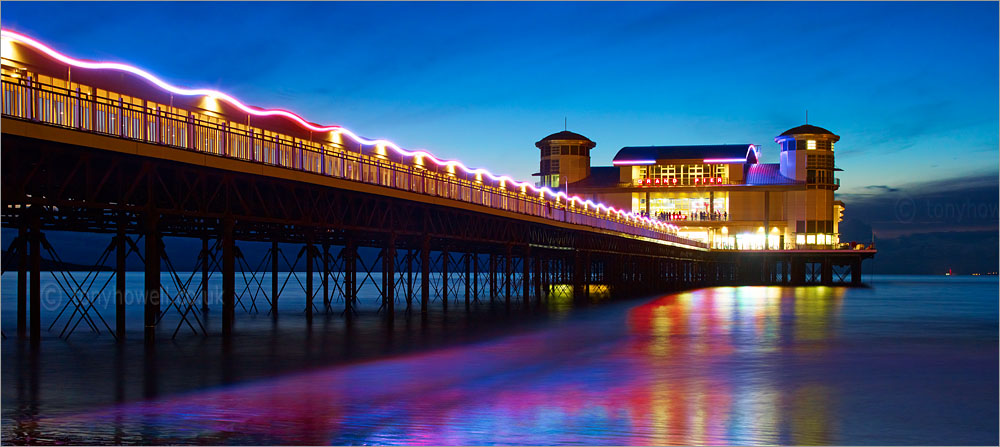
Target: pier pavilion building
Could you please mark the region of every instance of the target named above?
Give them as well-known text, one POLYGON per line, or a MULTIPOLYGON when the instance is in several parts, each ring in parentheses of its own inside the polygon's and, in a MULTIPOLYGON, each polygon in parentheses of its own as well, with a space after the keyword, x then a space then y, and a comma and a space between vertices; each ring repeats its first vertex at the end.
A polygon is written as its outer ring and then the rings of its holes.
POLYGON ((610 166, 590 166, 590 153, 597 143, 582 135, 567 130, 550 135, 535 143, 540 152, 539 185, 565 190, 569 193, 667 221, 680 227, 679 235, 705 242, 715 249, 827 249, 840 247, 838 223, 842 220, 845 204, 833 198, 840 180, 835 177, 834 145, 841 137, 822 127, 806 124, 787 130, 774 138, 780 149, 779 163, 761 163, 761 146, 754 144, 694 145, 676 146, 632 146, 620 148, 610 166))

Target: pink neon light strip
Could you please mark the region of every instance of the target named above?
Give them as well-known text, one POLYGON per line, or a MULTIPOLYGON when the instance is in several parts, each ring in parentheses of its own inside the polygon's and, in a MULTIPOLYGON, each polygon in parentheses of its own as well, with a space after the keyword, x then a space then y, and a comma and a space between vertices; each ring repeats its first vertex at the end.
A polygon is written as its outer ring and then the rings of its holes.
POLYGON ((612 164, 615 165, 629 165, 650 164, 654 164, 656 160, 623 160, 619 161, 613 161, 612 164))
POLYGON ((746 158, 721 158, 717 159, 704 159, 702 163, 737 163, 746 162, 746 158))
POLYGON ((281 109, 256 110, 225 93, 209 89, 191 89, 174 86, 139 68, 126 64, 110 62, 90 62, 69 57, 30 37, 3 28, 0 32, 0 37, 11 40, 33 48, 64 64, 85 69, 124 71, 142 77, 165 91, 184 96, 207 96, 214 99, 225 101, 249 114, 259 116, 281 116, 291 119, 306 129, 318 132, 332 132, 346 135, 360 144, 372 146, 383 145, 406 157, 426 157, 439 166, 457 166, 468 174, 483 174, 496 181, 510 182, 515 188, 529 188, 537 193, 546 194, 555 199, 559 198, 616 214, 620 217, 635 221, 639 221, 656 228, 677 231, 679 227, 660 222, 632 213, 589 200, 583 200, 577 196, 569 197, 563 192, 556 192, 546 187, 538 188, 528 182, 519 182, 506 175, 496 175, 483 168, 471 169, 458 160, 443 160, 424 150, 408 151, 390 141, 382 139, 368 140, 341 126, 314 126, 295 113, 281 109))

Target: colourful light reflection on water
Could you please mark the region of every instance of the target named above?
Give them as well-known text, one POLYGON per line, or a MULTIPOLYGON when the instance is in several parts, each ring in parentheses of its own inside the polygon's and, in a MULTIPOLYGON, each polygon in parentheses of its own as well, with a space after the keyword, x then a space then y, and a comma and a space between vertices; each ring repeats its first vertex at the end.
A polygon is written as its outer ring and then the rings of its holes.
POLYGON ((841 431, 841 399, 852 390, 829 365, 850 360, 838 351, 845 289, 813 288, 740 287, 707 289, 666 296, 635 306, 612 305, 575 313, 548 329, 482 343, 319 370, 145 402, 126 404, 84 414, 41 419, 32 423, 42 439, 81 442, 365 444, 617 444, 640 445, 715 444, 837 444, 851 439, 841 431))

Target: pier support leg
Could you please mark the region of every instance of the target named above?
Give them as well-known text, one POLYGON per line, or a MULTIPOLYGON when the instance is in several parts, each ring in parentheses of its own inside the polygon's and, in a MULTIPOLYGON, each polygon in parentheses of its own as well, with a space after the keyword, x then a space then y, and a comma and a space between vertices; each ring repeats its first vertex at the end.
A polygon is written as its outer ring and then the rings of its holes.
POLYGON ((276 240, 272 240, 271 249, 271 298, 272 317, 276 318, 278 314, 279 285, 278 270, 279 256, 278 247, 278 243, 276 240))
POLYGON ((447 311, 449 298, 448 289, 449 285, 448 266, 450 262, 450 256, 447 250, 442 250, 441 255, 442 263, 441 270, 442 292, 442 307, 444 311, 447 311))
POLYGON ((228 336, 232 335, 234 322, 235 310, 235 244, 233 232, 234 223, 232 218, 225 218, 223 222, 222 241, 222 331, 224 336, 228 336))
POLYGON ((537 254, 532 258, 533 262, 533 271, 534 269, 533 281, 535 292, 535 298, 536 306, 540 304, 542 295, 541 268, 541 257, 537 254))
POLYGON ((851 281, 852 285, 857 286, 862 285, 862 260, 859 256, 851 261, 851 281))
POLYGON ((791 261, 791 285, 801 285, 805 283, 806 276, 805 267, 805 261, 800 259, 796 259, 791 261))
POLYGON ((323 270, 322 277, 323 305, 324 311, 330 307, 329 280, 330 273, 329 256, 329 241, 324 240, 322 244, 322 262, 323 270))
POLYGON ((209 289, 208 285, 210 256, 207 236, 203 236, 202 239, 201 260, 202 268, 201 274, 202 302, 202 310, 208 311, 209 307, 208 300, 209 289))
POLYGON ((41 233, 38 213, 34 205, 30 208, 31 215, 30 258, 30 335, 31 343, 36 343, 40 341, 41 326, 40 317, 40 265, 41 256, 40 247, 41 233))
POLYGON ((160 309, 160 276, 161 238, 158 226, 158 215, 150 214, 147 218, 145 240, 144 305, 144 338, 147 343, 155 342, 156 324, 160 309))
POLYGON ((353 318, 357 288, 356 284, 357 256, 357 251, 356 242, 350 233, 346 238, 345 247, 343 253, 345 285, 344 289, 345 295, 345 310, 344 308, 345 317, 349 319, 353 318))
POLYGON ((530 289, 531 283, 530 274, 531 270, 530 253, 530 246, 526 245, 523 250, 522 261, 522 276, 521 280, 522 290, 522 307, 526 309, 530 306, 530 289))
POLYGON ((473 300, 478 303, 479 301, 479 295, 480 290, 478 286, 480 273, 479 270, 479 258, 478 253, 471 253, 473 268, 473 300))
POLYGON ((127 249, 123 215, 119 216, 118 224, 115 242, 116 256, 116 268, 115 272, 116 288, 115 320, 116 334, 117 341, 123 342, 125 338, 126 324, 125 314, 126 292, 125 288, 126 286, 126 259, 127 249))
POLYGON ((464 279, 465 303, 467 310, 470 304, 470 296, 471 274, 471 253, 466 253, 464 256, 465 277, 464 279))
POLYGON ((28 255, 29 245, 28 241, 29 235, 26 222, 22 215, 22 221, 18 229, 18 260, 17 283, 17 329, 18 337, 22 338, 26 337, 28 330, 27 321, 28 308, 27 310, 28 276, 28 255))
POLYGON ((430 264, 430 240, 429 236, 425 235, 422 242, 421 249, 421 314, 427 314, 429 303, 429 286, 430 264))
POLYGON ((394 320, 395 308, 394 310, 395 298, 395 294, 396 276, 395 272, 396 264, 396 237, 395 233, 391 233, 388 238, 385 250, 385 255, 387 262, 385 275, 387 278, 387 286, 385 291, 387 316, 390 321, 394 320))
POLYGON ((313 259, 314 249, 311 238, 307 242, 305 248, 306 278, 306 306, 305 313, 307 321, 312 319, 313 313, 314 291, 314 284, 313 259))
POLYGON ((489 274, 488 276, 489 294, 491 304, 495 300, 496 296, 496 254, 491 252, 489 255, 489 274))
POLYGON ((406 304, 406 310, 410 311, 412 307, 413 291, 413 261, 414 255, 412 250, 408 248, 406 257, 407 261, 407 267, 406 304))
POLYGON ((509 310, 511 298, 511 286, 513 273, 512 270, 512 249, 510 244, 506 244, 504 259, 505 264, 504 269, 504 282, 503 282, 505 289, 505 305, 509 310))

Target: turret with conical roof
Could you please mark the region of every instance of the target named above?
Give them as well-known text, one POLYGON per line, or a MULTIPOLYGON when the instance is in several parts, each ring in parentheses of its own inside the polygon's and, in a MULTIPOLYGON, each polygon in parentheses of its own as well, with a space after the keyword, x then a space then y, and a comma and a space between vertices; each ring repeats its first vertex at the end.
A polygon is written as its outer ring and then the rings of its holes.
POLYGON ((534 144, 540 149, 540 170, 537 174, 540 178, 538 185, 545 186, 555 189, 563 189, 569 183, 580 181, 590 175, 590 152, 597 144, 585 136, 569 131, 562 131, 549 135, 534 144))

